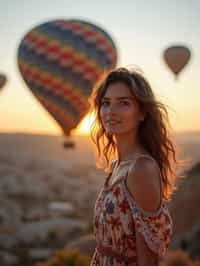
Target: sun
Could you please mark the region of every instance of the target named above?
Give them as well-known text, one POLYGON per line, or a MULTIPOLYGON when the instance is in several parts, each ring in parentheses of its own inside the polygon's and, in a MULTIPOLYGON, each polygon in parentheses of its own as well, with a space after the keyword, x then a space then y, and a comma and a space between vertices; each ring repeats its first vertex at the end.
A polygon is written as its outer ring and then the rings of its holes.
POLYGON ((89 135, 91 126, 95 118, 95 116, 93 112, 91 112, 87 114, 82 120, 77 127, 74 132, 75 135, 89 135))

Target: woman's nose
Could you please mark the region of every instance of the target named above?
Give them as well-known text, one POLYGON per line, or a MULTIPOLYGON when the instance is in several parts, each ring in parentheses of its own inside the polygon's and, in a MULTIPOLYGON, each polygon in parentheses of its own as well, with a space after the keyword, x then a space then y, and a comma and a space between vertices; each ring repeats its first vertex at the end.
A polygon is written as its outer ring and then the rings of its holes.
POLYGON ((112 114, 116 113, 117 110, 115 105, 114 104, 110 104, 110 105, 107 111, 108 111, 109 114, 112 114))

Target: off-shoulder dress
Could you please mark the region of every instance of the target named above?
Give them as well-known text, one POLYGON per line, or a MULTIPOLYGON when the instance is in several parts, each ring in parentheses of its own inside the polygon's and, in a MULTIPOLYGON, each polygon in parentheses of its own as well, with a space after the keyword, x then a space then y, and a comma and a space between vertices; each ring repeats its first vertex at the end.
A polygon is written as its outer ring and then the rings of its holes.
POLYGON ((156 253, 161 258, 166 254, 172 234, 172 229, 173 223, 168 208, 167 203, 162 198, 158 210, 152 212, 146 211, 139 206, 133 196, 130 192, 127 185, 127 178, 130 168, 134 167, 138 158, 142 156, 150 158, 158 165, 156 161, 150 155, 140 154, 136 159, 128 164, 127 169, 124 175, 120 176, 110 186, 108 182, 112 174, 113 166, 103 186, 98 194, 94 207, 93 228, 93 232, 96 243, 96 248, 91 261, 90 266, 137 266, 137 260, 136 237, 135 231, 138 230, 142 235, 149 249, 156 253))

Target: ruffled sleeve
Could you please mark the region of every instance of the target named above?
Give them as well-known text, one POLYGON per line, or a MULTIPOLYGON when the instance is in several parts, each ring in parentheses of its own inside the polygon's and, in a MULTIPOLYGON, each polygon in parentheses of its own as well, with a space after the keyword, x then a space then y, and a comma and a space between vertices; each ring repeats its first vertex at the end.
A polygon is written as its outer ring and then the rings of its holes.
POLYGON ((134 220, 135 228, 141 233, 145 240, 145 241, 150 249, 161 257, 165 255, 167 250, 168 249, 172 234, 172 229, 173 225, 171 217, 166 202, 162 201, 161 205, 157 211, 153 212, 146 211, 139 207, 126 185, 126 189, 128 201, 131 207, 131 212, 134 220))

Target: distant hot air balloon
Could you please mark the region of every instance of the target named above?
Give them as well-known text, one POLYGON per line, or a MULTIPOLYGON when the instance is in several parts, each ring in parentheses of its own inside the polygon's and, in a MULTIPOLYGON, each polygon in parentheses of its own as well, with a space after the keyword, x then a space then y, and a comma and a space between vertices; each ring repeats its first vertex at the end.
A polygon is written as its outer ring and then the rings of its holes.
POLYGON ((88 101, 88 97, 91 93, 92 88, 102 73, 111 69, 116 66, 117 58, 117 51, 114 43, 110 36, 101 28, 91 23, 80 20, 71 19, 69 20, 56 20, 41 24, 27 33, 21 42, 18 49, 18 66, 25 82, 32 92, 40 102, 59 124, 66 136, 70 135, 71 130, 75 128, 83 117, 87 112, 89 107, 88 101))
POLYGON ((6 75, 5 75, 1 73, 0 74, 0 90, 3 88, 6 83, 7 80, 6 75))
POLYGON ((166 63, 173 73, 175 74, 176 78, 177 78, 179 74, 189 61, 191 56, 191 52, 190 51, 187 47, 179 45, 180 46, 171 46, 166 49, 165 50, 163 55, 166 63))

